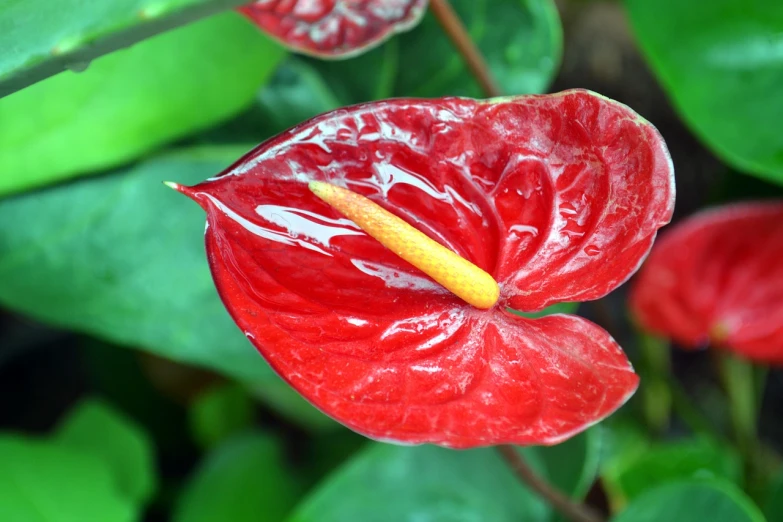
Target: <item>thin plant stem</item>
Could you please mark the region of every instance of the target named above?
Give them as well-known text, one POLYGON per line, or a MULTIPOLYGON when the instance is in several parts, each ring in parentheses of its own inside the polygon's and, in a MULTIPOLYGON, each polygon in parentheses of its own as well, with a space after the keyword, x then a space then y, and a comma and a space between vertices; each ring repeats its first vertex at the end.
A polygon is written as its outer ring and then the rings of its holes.
POLYGON ((763 480, 761 457, 761 449, 759 444, 757 430, 759 407, 759 385, 756 381, 756 371, 753 364, 727 351, 721 351, 718 356, 720 372, 728 399, 731 423, 736 444, 745 463, 747 487, 752 495, 763 480))
POLYGON ((725 439, 710 420, 693 402, 685 389, 671 372, 671 341, 646 332, 637 324, 632 321, 637 333, 637 338, 640 342, 645 375, 642 386, 645 419, 649 427, 660 435, 669 427, 672 411, 688 426, 693 433, 705 435, 720 441, 725 439))
POLYGON ((497 450, 518 478, 529 488, 549 503, 558 512, 573 522, 604 522, 605 518, 597 510, 585 504, 576 502, 561 492, 537 475, 514 446, 508 445, 496 446, 497 450))
POLYGON ((753 368, 751 364, 727 352, 721 352, 720 357, 720 369, 724 385, 728 398, 732 427, 738 447, 743 454, 747 455, 756 438, 757 410, 757 395, 753 368))
POLYGON ((671 355, 669 343, 667 340, 645 332, 637 327, 637 338, 639 339, 643 364, 643 380, 641 385, 642 401, 646 423, 654 434, 663 435, 669 427, 672 407, 672 391, 670 387, 671 361, 671 355))
POLYGON ((502 94, 483 56, 471 38, 466 29, 448 0, 430 0, 430 9, 462 57, 484 93, 488 97, 496 97, 502 94))

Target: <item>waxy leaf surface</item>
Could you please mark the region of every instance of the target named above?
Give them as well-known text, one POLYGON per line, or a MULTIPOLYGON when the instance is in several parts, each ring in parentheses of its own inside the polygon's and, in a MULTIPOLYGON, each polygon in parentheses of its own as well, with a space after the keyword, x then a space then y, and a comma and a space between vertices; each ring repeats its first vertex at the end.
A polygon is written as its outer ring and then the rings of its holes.
POLYGON ((97 455, 75 449, 59 443, 21 437, 4 433, 0 438, 0 461, 3 467, 0 479, 0 520, 34 522, 99 520, 106 522, 133 522, 140 519, 139 507, 122 494, 115 486, 110 467, 97 455))
POLYGON ((756 202, 737 204, 705 211, 678 225, 663 237, 648 260, 634 285, 631 302, 634 313, 645 328, 673 339, 687 347, 705 347, 708 343, 730 349, 749 358, 768 363, 783 364, 783 227, 783 202, 756 202))
POLYGON ((171 520, 175 522, 275 522, 285 520, 287 513, 293 506, 299 493, 299 486, 285 464, 283 451, 278 441, 266 434, 251 431, 230 438, 212 450, 203 460, 190 478, 176 504, 171 520))
POLYGON ((646 0, 624 0, 635 36, 651 67, 686 123, 725 162, 743 171, 783 185, 783 133, 779 132, 779 123, 783 117, 783 99, 780 95, 780 87, 783 83, 783 3, 778 0, 721 0, 699 1, 661 0, 653 2, 646 0))
POLYGON ((600 298, 632 274, 650 248, 658 228, 669 221, 674 201, 669 156, 657 131, 628 108, 586 91, 569 91, 555 95, 505 98, 484 102, 458 98, 434 100, 404 99, 366 104, 325 114, 262 144, 216 178, 183 191, 208 210, 207 251, 216 286, 234 320, 275 369, 311 402, 350 428, 376 439, 466 447, 501 443, 548 444, 559 442, 610 414, 634 391, 638 380, 621 349, 604 330, 581 318, 559 314, 533 320, 508 313, 506 307, 533 312, 555 303, 600 298), (310 192, 309 181, 330 181, 364 195, 491 274, 502 288, 499 304, 487 312, 470 307, 383 246, 310 192))
POLYGON ((265 31, 296 51, 327 58, 347 57, 360 53, 370 47, 377 45, 394 34, 411 28, 419 21, 427 5, 427 0, 259 0, 238 9, 265 31))
POLYGON ((157 486, 154 449, 151 438, 133 421, 100 400, 90 399, 82 402, 63 419, 56 432, 54 438, 60 445, 94 455, 110 468, 117 490, 130 500, 139 505, 144 505, 153 495, 157 486))
POLYGON ((148 350, 163 357, 211 369, 252 386, 255 395, 309 428, 326 428, 334 424, 306 403, 272 372, 266 364, 261 364, 248 341, 235 327, 216 293, 201 244, 202 230, 188 226, 201 218, 200 208, 162 186, 161 181, 172 178, 193 184, 224 168, 252 146, 191 147, 151 159, 126 170, 0 200, 0 222, 25 226, 0 226, 0 305, 39 321, 111 341, 116 344, 148 350))
MULTIPOLYGON (((348 60, 322 60, 303 58, 317 69, 343 105, 396 97, 417 97, 430 98, 448 96, 482 97, 482 90, 432 12, 428 10, 414 30, 402 33, 377 48, 348 60)), ((562 32, 557 8, 552 0, 493 0, 488 2, 472 0, 449 0, 452 6, 485 59, 502 92, 510 94, 537 94, 545 92, 558 71, 562 52, 562 32)))
POLYGON ((155 149, 226 120, 247 107, 286 53, 234 12, 228 12, 161 35, 97 60, 83 73, 64 73, 0 100, 0 196, 107 169, 139 158, 155 149))
POLYGON ((56 10, 49 0, 4 0, 0 5, 0 79, 0 97, 19 91, 38 81, 67 70, 83 70, 95 59, 117 50, 130 47, 145 39, 172 28, 188 25, 198 20, 244 3, 240 0, 116 0, 108 1, 58 0, 56 10))
MULTIPOLYGON (((551 508, 518 480, 497 452, 486 448, 458 452, 434 447, 403 447, 370 443, 366 448, 320 483, 300 504, 288 522, 328 522, 369 520, 380 522, 420 520, 433 521, 552 522, 559 520, 551 508)), ((595 430, 588 431, 556 447, 536 447, 519 449, 538 475, 572 498, 582 498, 588 485, 594 481, 601 440, 595 430), (581 484, 580 477, 587 480, 587 484, 581 484)))
POLYGON ((751 500, 738 488, 732 484, 719 479, 709 480, 688 480, 670 482, 650 490, 633 501, 626 509, 613 519, 613 522, 660 522, 665 521, 688 522, 702 522, 706 520, 714 522, 765 522, 764 516, 751 500))

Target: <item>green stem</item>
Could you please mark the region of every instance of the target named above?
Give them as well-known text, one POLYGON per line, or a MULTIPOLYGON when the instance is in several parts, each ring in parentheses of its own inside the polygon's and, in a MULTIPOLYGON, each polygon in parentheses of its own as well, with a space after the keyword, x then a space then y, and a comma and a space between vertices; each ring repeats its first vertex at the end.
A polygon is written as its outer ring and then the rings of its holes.
POLYGON ((98 57, 120 49, 128 47, 140 41, 177 27, 182 26, 223 11, 247 4, 249 0, 202 0, 197 3, 182 8, 163 16, 143 21, 103 37, 88 41, 69 52, 57 55, 53 55, 41 62, 27 68, 17 71, 0 82, 0 98, 6 96, 68 69, 82 68, 98 57))
POLYGON ((672 407, 672 391, 670 386, 671 364, 671 356, 669 342, 662 338, 640 331, 638 334, 643 362, 641 391, 645 419, 650 430, 658 435, 664 434, 669 427, 672 407))
POLYGON ((723 380, 729 402, 730 416, 735 439, 740 450, 744 455, 748 455, 751 448, 755 445, 757 416, 757 396, 753 365, 727 352, 721 352, 720 357, 720 366, 723 380))
POLYGON ((496 97, 502 94, 482 54, 471 38, 467 30, 450 4, 448 0, 430 0, 430 9, 433 14, 464 60, 467 66, 487 97, 496 97))
POLYGON ((546 501, 558 512, 572 522, 604 522, 605 518, 593 508, 585 504, 576 502, 541 478, 535 472, 527 463, 521 453, 513 445, 502 445, 495 448, 521 482, 546 501))
POLYGON ((728 399, 731 423, 735 441, 746 467, 746 488, 754 497, 763 483, 763 465, 761 455, 761 449, 758 439, 757 428, 760 405, 760 387, 757 377, 757 372, 752 363, 723 350, 719 355, 720 372, 728 399))

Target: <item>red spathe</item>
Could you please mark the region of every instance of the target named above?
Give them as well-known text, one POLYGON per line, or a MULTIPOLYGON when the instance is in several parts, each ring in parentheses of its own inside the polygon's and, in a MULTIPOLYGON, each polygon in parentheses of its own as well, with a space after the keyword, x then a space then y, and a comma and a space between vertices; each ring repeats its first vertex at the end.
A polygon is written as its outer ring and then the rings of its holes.
POLYGON ((507 313, 506 306, 531 312, 557 302, 596 299, 625 282, 646 256, 660 227, 670 220, 674 198, 672 167, 664 144, 656 130, 627 107, 586 91, 569 91, 555 95, 514 97, 483 101, 454 98, 434 100, 403 99, 370 103, 331 112, 304 123, 257 147, 218 177, 184 191, 208 210, 207 253, 218 290, 234 320, 277 372, 318 408, 356 431, 376 439, 408 443, 430 443, 461 448, 498 444, 554 444, 578 433, 613 412, 633 393, 639 381, 622 351, 605 331, 581 317, 556 315, 533 321, 507 313), (378 243, 310 192, 308 182, 327 181, 361 193, 492 274, 502 288, 499 305, 487 312, 470 307, 378 243))
POLYGON ((676 226, 661 239, 635 282, 631 296, 631 306, 640 323, 651 331, 674 339, 686 347, 703 347, 710 343, 764 363, 783 364, 783 201, 740 203, 708 210, 695 215, 676 226))
POLYGON ((259 27, 285 45, 297 51, 323 58, 346 58, 363 52, 381 43, 396 33, 409 29, 416 25, 423 15, 427 5, 427 0, 259 0, 238 9, 259 27))

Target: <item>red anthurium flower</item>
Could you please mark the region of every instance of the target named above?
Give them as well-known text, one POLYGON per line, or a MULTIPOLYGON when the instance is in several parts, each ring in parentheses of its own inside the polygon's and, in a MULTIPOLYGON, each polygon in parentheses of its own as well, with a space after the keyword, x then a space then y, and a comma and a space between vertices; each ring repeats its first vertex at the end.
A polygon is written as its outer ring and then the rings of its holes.
POLYGON ((427 5, 427 0, 259 0, 238 9, 262 29, 289 47, 301 52, 325 58, 342 58, 355 55, 383 42, 394 34, 411 28, 419 22, 427 5))
POLYGON ((634 284, 631 295, 632 310, 642 325, 651 331, 672 338, 686 347, 702 347, 708 344, 729 349, 760 362, 783 364, 783 238, 783 201, 742 203, 708 210, 693 216, 673 228, 658 244, 634 284))
POLYGON ((345 425, 371 438, 408 443, 430 443, 459 448, 505 443, 554 444, 590 426, 623 405, 639 382, 622 350, 603 329, 577 316, 555 315, 533 320, 513 315, 506 308, 534 312, 556 302, 597 299, 618 286, 635 271, 672 212, 674 193, 671 160, 657 130, 627 107, 586 91, 570 91, 554 95, 500 98, 488 101, 454 98, 431 100, 402 99, 364 104, 319 116, 262 144, 217 177, 191 188, 173 185, 208 211, 207 252, 216 286, 232 317, 273 368, 308 400, 345 425))

